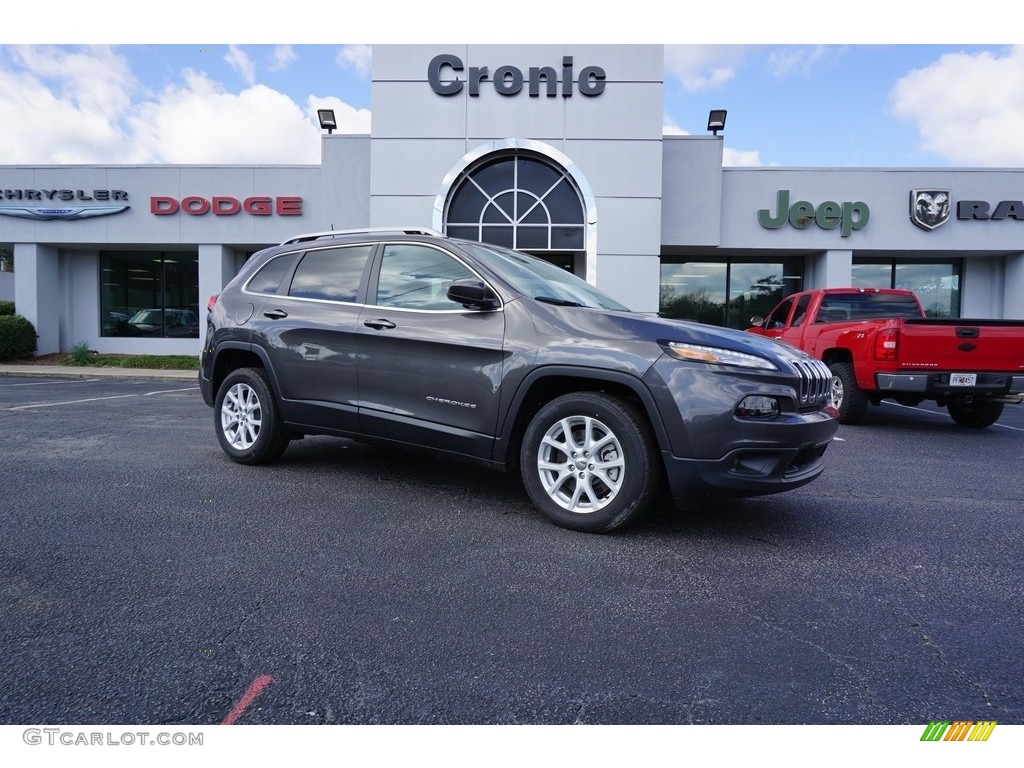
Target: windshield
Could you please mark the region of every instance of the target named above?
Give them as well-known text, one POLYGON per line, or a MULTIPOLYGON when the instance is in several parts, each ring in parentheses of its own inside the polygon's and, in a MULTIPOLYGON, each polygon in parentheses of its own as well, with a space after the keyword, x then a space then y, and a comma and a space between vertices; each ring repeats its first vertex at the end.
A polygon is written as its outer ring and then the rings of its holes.
POLYGON ((625 311, 630 310, 585 281, 561 268, 539 258, 490 244, 470 242, 461 242, 463 247, 485 263, 522 294, 546 303, 567 306, 575 306, 625 311))

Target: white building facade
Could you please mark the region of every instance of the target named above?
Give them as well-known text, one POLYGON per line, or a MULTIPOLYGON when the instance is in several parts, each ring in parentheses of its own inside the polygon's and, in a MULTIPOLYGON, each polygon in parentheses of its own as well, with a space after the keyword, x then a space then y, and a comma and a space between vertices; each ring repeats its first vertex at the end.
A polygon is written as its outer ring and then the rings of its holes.
POLYGON ((931 315, 1024 319, 1024 169, 930 169, 722 168, 722 136, 663 136, 664 48, 653 45, 386 45, 373 48, 372 135, 324 135, 319 166, 0 166, 0 259, 14 266, 13 299, 39 332, 39 354, 66 350, 79 341, 106 353, 198 354, 207 299, 220 290, 252 252, 304 232, 391 226, 426 226, 456 236, 513 246, 563 265, 635 310, 740 327, 790 293, 819 286, 904 287, 916 290, 931 315))

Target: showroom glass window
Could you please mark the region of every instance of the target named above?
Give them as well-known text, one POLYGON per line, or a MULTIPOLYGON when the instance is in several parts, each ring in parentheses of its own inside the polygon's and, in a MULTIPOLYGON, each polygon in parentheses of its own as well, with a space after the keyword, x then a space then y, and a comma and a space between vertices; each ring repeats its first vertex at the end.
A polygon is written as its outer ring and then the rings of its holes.
POLYGON ((14 272, 14 260, 13 247, 6 244, 0 244, 0 272, 14 272))
POLYGON ((586 233, 584 207, 580 193, 565 171, 531 152, 518 151, 491 156, 468 168, 452 187, 445 217, 445 231, 448 236, 499 245, 537 255, 572 270, 572 254, 585 251, 586 233))
POLYGON ((101 335, 111 337, 199 338, 198 279, 198 258, 195 252, 100 252, 101 286, 101 335))
POLYGON ((854 260, 852 267, 852 286, 860 288, 896 288, 914 291, 930 317, 960 317, 960 282, 962 271, 962 260, 956 259, 922 261, 918 260, 890 258, 863 258, 854 260))
POLYGON ((766 316, 784 297, 803 290, 803 258, 797 257, 776 261, 762 261, 740 258, 717 261, 662 259, 661 272, 659 314, 664 317, 690 320, 739 329, 747 328, 752 315, 766 316))

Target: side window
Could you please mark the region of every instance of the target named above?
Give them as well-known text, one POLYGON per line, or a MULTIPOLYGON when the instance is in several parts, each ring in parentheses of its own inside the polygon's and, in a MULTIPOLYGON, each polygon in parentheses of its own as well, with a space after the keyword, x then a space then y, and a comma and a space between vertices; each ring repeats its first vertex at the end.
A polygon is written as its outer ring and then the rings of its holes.
POLYGON ((784 327, 787 318, 793 303, 793 299, 787 299, 774 310, 766 319, 763 327, 767 329, 779 328, 784 327))
POLYGON ((812 296, 809 294, 802 297, 799 301, 796 308, 791 325, 793 327, 801 326, 804 321, 812 296))
POLYGON ((287 294, 292 297, 318 299, 343 302, 357 302, 362 276, 372 250, 372 245, 355 246, 320 249, 306 252, 296 269, 287 294))
POLYGON ((460 310, 462 306, 447 299, 447 290, 453 280, 474 277, 471 271, 444 251, 431 247, 414 244, 395 244, 385 246, 381 264, 376 303, 381 306, 426 310, 460 310))
POLYGON ((286 255, 272 259, 260 268, 247 284, 245 289, 252 292, 273 294, 277 292, 282 281, 288 272, 294 260, 291 256, 286 255))

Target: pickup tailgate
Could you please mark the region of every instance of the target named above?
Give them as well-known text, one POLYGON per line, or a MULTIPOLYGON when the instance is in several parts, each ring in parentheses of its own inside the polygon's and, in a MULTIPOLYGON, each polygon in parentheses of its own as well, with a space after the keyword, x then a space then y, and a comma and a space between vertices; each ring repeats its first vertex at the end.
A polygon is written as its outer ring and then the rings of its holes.
POLYGON ((922 370, 977 372, 1011 372, 1019 374, 1024 372, 1024 321, 1013 320, 913 318, 903 320, 903 329, 899 338, 898 358, 900 367, 922 370))

